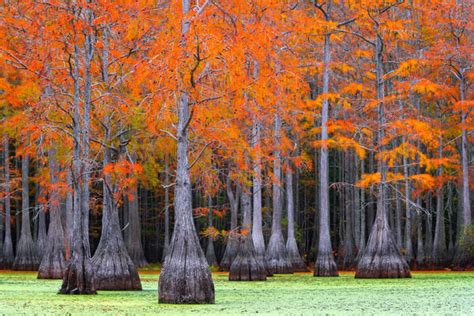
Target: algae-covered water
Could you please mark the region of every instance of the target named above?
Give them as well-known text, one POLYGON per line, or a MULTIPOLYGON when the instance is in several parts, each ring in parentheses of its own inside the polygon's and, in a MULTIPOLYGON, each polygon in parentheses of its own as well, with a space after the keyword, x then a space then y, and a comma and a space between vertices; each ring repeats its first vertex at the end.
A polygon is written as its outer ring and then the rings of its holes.
POLYGON ((36 280, 36 273, 21 273, 9 271, 0 271, 0 314, 10 314, 42 315, 46 314, 63 315, 69 314, 98 315, 137 315, 160 314, 179 315, 183 314, 222 315, 262 314, 285 315, 342 314, 350 315, 383 314, 421 314, 474 315, 474 272, 415 272, 412 279, 369 280, 355 279, 352 273, 343 273, 338 278, 315 278, 310 274, 278 275, 270 278, 265 282, 228 282, 226 274, 213 274, 216 294, 216 305, 171 305, 157 304, 157 283, 159 275, 151 271, 140 272, 144 291, 99 291, 98 295, 84 296, 60 295, 56 294, 61 282, 57 280, 36 280))

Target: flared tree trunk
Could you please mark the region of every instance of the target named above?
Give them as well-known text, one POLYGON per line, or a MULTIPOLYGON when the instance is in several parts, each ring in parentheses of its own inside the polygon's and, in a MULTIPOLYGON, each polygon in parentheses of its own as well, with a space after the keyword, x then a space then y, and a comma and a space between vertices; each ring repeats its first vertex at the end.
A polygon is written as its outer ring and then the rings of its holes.
MULTIPOLYGON (((328 127, 327 127, 329 116, 329 103, 327 98, 323 98, 322 107, 321 130, 321 139, 322 145, 320 151, 320 200, 319 229, 318 252, 315 265, 314 276, 338 276, 337 267, 333 255, 329 229, 329 181, 328 177, 329 169, 327 140, 328 142, 328 127)), ((323 94, 326 95, 329 91, 330 44, 330 35, 326 35, 324 45, 324 58, 323 81, 323 94)))
MULTIPOLYGON (((381 145, 377 168, 380 175, 380 183, 378 184, 377 207, 376 218, 371 231, 368 242, 358 263, 355 276, 357 278, 402 278, 411 277, 410 271, 408 265, 402 256, 397 246, 396 242, 389 226, 387 217, 388 213, 386 200, 387 198, 386 186, 387 176, 387 166, 383 156, 384 146, 381 145)), ((382 55, 383 47, 382 38, 378 31, 378 23, 376 23, 375 55, 376 63, 376 95, 379 102, 378 109, 378 143, 380 144, 384 141, 385 135, 385 119, 384 96, 383 70, 382 55)))
POLYGON ((66 267, 65 251, 65 247, 67 235, 64 233, 61 218, 60 206, 61 198, 56 186, 58 182, 58 177, 59 169, 54 156, 55 154, 54 150, 50 150, 49 155, 49 171, 52 188, 49 195, 49 209, 50 219, 47 240, 45 250, 39 267, 38 278, 41 279, 63 279, 63 273, 66 267))
MULTIPOLYGON (((215 254, 214 243, 213 239, 211 235, 209 235, 207 239, 206 258, 207 261, 210 267, 211 266, 217 267, 218 265, 217 259, 215 254)), ((212 199, 209 195, 208 200, 208 215, 207 213, 208 219, 208 228, 213 227, 213 223, 212 218, 213 214, 212 213, 212 199)))
POLYGON ((291 168, 289 161, 285 175, 287 204, 288 220, 288 236, 286 244, 287 253, 294 272, 307 272, 308 270, 305 263, 301 257, 299 252, 294 230, 295 224, 294 215, 295 211, 294 207, 293 190, 293 172, 291 168))
POLYGON ((85 62, 84 77, 84 103, 81 107, 80 95, 79 60, 79 46, 75 43, 73 55, 73 71, 72 75, 74 83, 73 128, 74 143, 72 164, 73 172, 72 176, 73 186, 73 228, 72 233, 71 256, 64 274, 62 286, 59 291, 60 294, 96 294, 94 275, 92 265, 89 238, 89 202, 90 192, 89 188, 90 174, 91 167, 89 163, 89 158, 90 143, 89 139, 90 127, 91 93, 92 78, 91 77, 91 63, 94 52, 93 42, 94 38, 92 23, 93 16, 90 8, 85 11, 87 22, 90 27, 85 37, 84 58, 85 62))
POLYGON ((10 269, 13 263, 14 259, 13 247, 11 231, 11 219, 10 178, 9 150, 9 139, 7 135, 4 135, 3 142, 3 153, 4 175, 4 184, 3 188, 4 198, 5 224, 5 236, 3 242, 3 246, 0 258, 0 269, 10 269))
MULTIPOLYGON (((175 224, 168 255, 165 260, 159 281, 159 303, 165 303, 180 304, 213 303, 215 299, 214 286, 206 259, 200 245, 193 220, 192 205, 192 197, 188 158, 188 138, 187 123, 190 119, 188 94, 182 90, 179 100, 178 108, 177 149, 177 162, 175 192, 174 198, 175 224)), ((183 12, 186 16, 189 11, 189 1, 183 0, 183 12)), ((188 27, 184 22, 183 29, 188 27)))
POLYGON ((22 209, 21 211, 22 215, 21 232, 20 239, 17 245, 17 250, 15 259, 12 268, 13 270, 36 271, 39 265, 39 258, 37 254, 36 246, 33 240, 31 230, 30 222, 29 189, 29 158, 26 154, 22 156, 21 163, 22 185, 22 209))
MULTIPOLYGON (((117 203, 115 199, 118 192, 117 184, 112 180, 110 175, 105 174, 103 184, 103 203, 102 226, 102 231, 99 244, 92 259, 92 265, 95 272, 95 281, 96 289, 101 290, 142 290, 137 268, 128 253, 124 242, 120 226, 117 203)), ((111 160, 111 154, 109 149, 105 149, 104 158, 104 168, 111 160)))
POLYGON ((225 251, 222 259, 220 263, 220 271, 229 271, 231 265, 233 261, 237 255, 239 245, 239 241, 236 233, 238 222, 238 211, 240 195, 240 186, 236 184, 236 188, 235 193, 232 189, 231 174, 229 173, 227 177, 226 186, 227 196, 229 200, 230 205, 231 219, 230 231, 225 251))
POLYGON ((138 188, 136 184, 131 188, 131 194, 128 199, 128 234, 126 234, 126 247, 128 251, 130 257, 134 263, 136 267, 142 267, 148 264, 145 257, 142 245, 141 236, 142 236, 141 229, 140 217, 138 207, 138 188))
MULTIPOLYGON (((282 205, 281 186, 281 154, 279 149, 274 150, 273 171, 273 204, 272 231, 266 253, 266 260, 267 268, 271 274, 282 274, 293 273, 293 268, 288 256, 281 228, 282 205)), ((275 135, 275 143, 277 147, 280 145, 280 139, 281 121, 277 113, 275 116, 275 125, 274 129, 275 135)))
POLYGON ((253 243, 253 239, 250 234, 252 222, 251 213, 251 205, 250 188, 245 188, 240 195, 243 214, 243 223, 241 233, 239 240, 240 245, 238 248, 238 253, 231 265, 229 273, 229 281, 265 281, 267 278, 267 272, 264 263, 263 258, 257 255, 253 243))

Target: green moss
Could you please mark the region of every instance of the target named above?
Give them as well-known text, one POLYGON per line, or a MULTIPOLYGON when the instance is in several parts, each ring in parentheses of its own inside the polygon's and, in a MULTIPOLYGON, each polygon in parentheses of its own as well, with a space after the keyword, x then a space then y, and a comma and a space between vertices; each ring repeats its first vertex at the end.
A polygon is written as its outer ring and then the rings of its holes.
POLYGON ((353 274, 343 274, 338 278, 315 278, 308 274, 304 274, 270 277, 267 282, 229 282, 226 275, 214 274, 216 293, 216 305, 163 305, 157 303, 157 283, 158 275, 149 271, 142 271, 141 275, 144 291, 138 292, 101 291, 97 296, 73 296, 56 294, 61 282, 56 280, 37 280, 35 273, 17 273, 2 271, 0 275, 0 314, 86 314, 90 315, 107 314, 115 315, 132 314, 185 314, 196 313, 209 315, 224 314, 238 315, 251 313, 274 314, 355 314, 448 314, 456 315, 465 314, 474 315, 474 272, 424 273, 414 273, 413 279, 373 280, 354 279, 353 274))

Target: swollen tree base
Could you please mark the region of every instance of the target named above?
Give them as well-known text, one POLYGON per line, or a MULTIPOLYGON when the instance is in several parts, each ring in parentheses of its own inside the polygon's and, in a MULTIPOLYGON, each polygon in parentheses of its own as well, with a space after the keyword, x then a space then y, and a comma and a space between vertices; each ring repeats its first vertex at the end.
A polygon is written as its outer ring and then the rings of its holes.
POLYGON ((219 270, 222 271, 229 271, 231 266, 233 262, 237 256, 239 249, 239 242, 237 238, 233 236, 230 236, 228 240, 227 244, 222 260, 221 259, 219 270))
POLYGON ((286 247, 289 261, 292 266, 292 270, 295 272, 307 272, 309 271, 305 263, 301 257, 299 253, 295 239, 288 239, 287 242, 286 247))
POLYGON ((115 247, 105 245, 103 249, 98 249, 92 259, 92 264, 94 271, 96 290, 142 290, 141 284, 137 269, 126 251, 124 244, 121 250, 115 247))
POLYGON ((408 265, 400 253, 386 220, 378 218, 373 225, 371 233, 367 244, 357 266, 355 277, 358 278, 410 278, 411 274, 408 265))
POLYGON ((317 258, 315 263, 314 276, 321 277, 335 277, 339 276, 336 264, 333 257, 332 253, 328 251, 326 252, 322 250, 318 252, 317 258))
POLYGON ((22 271, 37 271, 39 266, 39 258, 38 258, 35 246, 32 240, 27 238, 26 239, 20 238, 20 240, 17 251, 17 254, 13 263, 12 268, 13 270, 22 271))
POLYGON ((66 262, 64 254, 65 250, 64 248, 63 241, 56 242, 50 241, 43 256, 39 267, 38 274, 38 279, 62 279, 64 271, 66 268, 66 262))
POLYGON ((276 274, 293 274, 293 269, 292 265, 289 260, 286 250, 282 235, 277 233, 273 233, 271 237, 267 248, 266 257, 265 255, 267 272, 271 275, 276 274))
POLYGON ((187 233, 184 230, 175 228, 174 237, 170 245, 170 249, 162 270, 159 281, 159 302, 173 304, 213 304, 215 300, 213 283, 206 259, 195 235, 187 233))
POLYGON ((265 281, 267 278, 267 272, 263 262, 258 260, 256 256, 255 251, 253 244, 252 238, 249 236, 244 236, 241 241, 237 255, 233 261, 229 273, 229 281, 265 281))
POLYGON ((79 294, 83 295, 88 294, 97 294, 95 286, 94 277, 92 266, 91 259, 74 253, 70 261, 66 270, 64 273, 63 282, 58 294, 79 294))

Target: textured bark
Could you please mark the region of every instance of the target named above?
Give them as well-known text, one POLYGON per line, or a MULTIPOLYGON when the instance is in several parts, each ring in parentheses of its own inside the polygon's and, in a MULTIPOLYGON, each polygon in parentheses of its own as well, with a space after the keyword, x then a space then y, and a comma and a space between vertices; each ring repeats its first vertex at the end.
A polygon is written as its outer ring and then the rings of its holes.
POLYGON ((49 168, 50 180, 52 187, 49 197, 49 209, 50 219, 47 240, 45 250, 39 267, 38 278, 41 279, 62 279, 64 271, 66 267, 65 250, 65 241, 67 237, 63 230, 63 227, 61 222, 60 197, 59 193, 55 186, 58 182, 58 174, 59 170, 54 155, 54 151, 50 149, 49 160, 49 168))
MULTIPOLYGON (((103 198, 102 232, 98 247, 92 259, 92 266, 95 272, 95 281, 96 289, 101 290, 142 290, 137 268, 128 253, 122 235, 119 220, 117 203, 114 198, 117 194, 117 185, 111 179, 110 175, 104 175, 103 198)), ((110 160, 104 157, 104 167, 110 160)), ((110 156, 107 152, 104 156, 110 156)))
MULTIPOLYGON (((71 256, 71 246, 73 242, 73 227, 74 223, 73 196, 73 192, 69 189, 66 194, 66 217, 65 221, 66 223, 65 228, 66 238, 65 242, 66 253, 65 255, 67 260, 69 260, 71 256)), ((71 168, 67 168, 66 180, 67 182, 68 188, 72 188, 73 186, 72 175, 71 168)))
MULTIPOLYGON (((84 104, 81 106, 80 98, 79 57, 79 47, 76 43, 74 47, 73 58, 74 63, 72 76, 74 81, 73 128, 74 141, 73 154, 73 172, 72 176, 73 186, 73 229, 72 233, 73 239, 71 247, 71 257, 64 273, 63 282, 59 292, 61 294, 96 294, 94 272, 92 267, 90 246, 89 239, 89 200, 90 194, 89 187, 90 173, 89 156, 90 144, 89 140, 90 126, 91 92, 91 76, 90 69, 94 51, 92 26, 86 34, 85 39, 84 58, 85 62, 84 77, 84 104)), ((93 15, 89 9, 84 11, 87 18, 88 25, 92 25, 93 15)))
POLYGON ((134 263, 136 267, 142 267, 148 264, 145 258, 141 240, 141 230, 140 217, 138 209, 138 188, 135 184, 131 190, 131 195, 128 199, 128 230, 129 232, 126 236, 126 247, 128 251, 130 257, 134 263))
POLYGON ((170 233, 169 230, 170 224, 169 199, 169 166, 168 155, 165 155, 165 171, 164 169, 165 175, 165 207, 164 212, 165 210, 164 227, 164 242, 162 258, 162 262, 164 262, 169 251, 170 237, 169 238, 170 233))
POLYGON ((38 269, 39 261, 35 244, 32 237, 30 223, 30 218, 29 211, 30 213, 29 198, 29 180, 28 176, 29 164, 29 158, 27 154, 22 157, 21 169, 22 177, 22 209, 21 211, 22 215, 21 232, 20 239, 17 245, 17 252, 12 268, 14 270, 35 271, 38 269))
POLYGON ((298 248, 295 236, 294 228, 295 224, 294 217, 293 185, 293 171, 291 170, 291 166, 288 165, 286 172, 285 180, 286 184, 287 207, 288 219, 288 236, 286 244, 286 248, 288 255, 289 260, 292 266, 294 272, 307 272, 308 270, 305 263, 301 257, 298 248))
POLYGON ((4 135, 3 142, 3 153, 4 175, 4 184, 3 188, 4 198, 5 224, 5 236, 3 242, 3 246, 0 258, 0 269, 10 269, 13 263, 14 259, 13 247, 11 231, 11 219, 10 180, 9 148, 9 140, 7 135, 4 135))
MULTIPOLYGON (((436 215, 435 232, 433 244, 433 249, 432 256, 433 264, 435 268, 441 268, 447 264, 447 250, 445 228, 444 205, 444 201, 443 188, 437 189, 436 202, 436 215)), ((442 167, 440 167, 439 173, 442 173, 442 167)))
MULTIPOLYGON (((216 258, 213 239, 212 236, 209 235, 207 239, 206 257, 207 263, 208 261, 209 266, 218 266, 217 258, 216 258)), ((208 200, 208 206, 209 210, 208 215, 208 227, 213 227, 212 216, 213 215, 211 210, 212 204, 212 199, 209 195, 208 200)))
MULTIPOLYGON (((328 158, 328 150, 327 145, 328 135, 329 103, 326 97, 324 98, 322 104, 321 136, 322 146, 320 150, 320 204, 319 227, 319 231, 318 252, 314 272, 314 276, 338 276, 337 267, 333 255, 330 237, 329 226, 329 196, 328 169, 329 165, 328 158)), ((325 35, 324 54, 323 85, 323 94, 327 94, 329 91, 330 43, 330 35, 325 35)))
POLYGON ((241 193, 241 202, 243 213, 243 223, 242 227, 245 229, 245 233, 240 236, 239 241, 240 245, 238 248, 238 253, 231 265, 229 273, 229 281, 264 281, 267 277, 267 272, 263 261, 261 257, 257 256, 253 243, 253 239, 250 235, 252 218, 251 220, 251 200, 248 188, 241 193))
MULTIPOLYGON (((293 273, 293 268, 288 256, 281 228, 282 205, 281 186, 281 157, 280 150, 278 149, 274 151, 273 170, 273 174, 274 178, 273 183, 273 202, 272 233, 268 245, 265 258, 266 260, 267 268, 271 274, 282 274, 293 273)), ((280 142, 281 121, 278 115, 275 115, 275 140, 276 146, 279 146, 280 142)))
MULTIPOLYGON (((206 259, 200 245, 193 220, 192 207, 192 197, 188 158, 188 138, 187 123, 190 119, 188 94, 182 90, 179 100, 178 108, 177 149, 177 159, 176 180, 174 200, 175 222, 173 234, 170 245, 169 252, 165 260, 159 281, 159 303, 165 303, 180 304, 215 303, 214 286, 206 259)), ((189 11, 189 1, 183 0, 183 12, 186 16, 189 11)), ((188 29, 185 22, 182 27, 188 29)))
MULTIPOLYGON (((386 203, 387 195, 386 185, 387 177, 387 167, 383 155, 383 144, 380 149, 381 153, 378 159, 377 169, 381 177, 378 187, 376 218, 371 231, 367 245, 358 263, 355 276, 357 278, 402 278, 411 277, 408 265, 402 256, 397 246, 392 233, 388 224, 387 214, 388 212, 386 203)), ((378 31, 378 25, 376 22, 375 57, 376 55, 376 94, 379 101, 378 110, 378 139, 379 143, 385 138, 385 117, 384 96, 383 69, 382 57, 383 45, 382 38, 378 31)))
POLYGON ((417 268, 421 268, 425 267, 426 263, 426 262, 423 237, 422 226, 422 222, 423 218, 421 213, 419 213, 416 218, 417 230, 417 245, 416 258, 416 262, 417 268))
MULTIPOLYGON (((344 228, 344 235, 342 248, 340 252, 339 251, 338 262, 339 265, 342 269, 347 270, 353 268, 355 263, 355 252, 353 231, 353 227, 352 214, 356 206, 354 205, 353 196, 353 187, 347 184, 344 188, 344 199, 343 208, 345 213, 344 228)), ((351 153, 346 151, 343 155, 343 159, 345 183, 354 183, 351 174, 350 165, 351 165, 350 161, 351 153)))
POLYGON ((265 243, 263 234, 262 223, 262 179, 261 158, 261 154, 258 148, 260 147, 260 124, 254 119, 253 128, 253 146, 257 149, 254 162, 253 169, 254 173, 253 182, 253 213, 252 236, 253 241, 256 253, 260 260, 265 261, 265 243))
POLYGON ((397 181, 396 185, 395 200, 396 207, 395 205, 395 234, 398 248, 401 249, 402 245, 402 240, 401 219, 401 215, 402 209, 401 202, 400 189, 400 185, 397 181))
POLYGON ((235 193, 232 188, 231 175, 230 172, 227 177, 226 186, 226 190, 230 205, 231 218, 230 233, 227 242, 225 251, 222 259, 220 263, 220 271, 229 271, 231 265, 237 254, 239 246, 239 241, 236 236, 236 232, 238 223, 238 211, 240 195, 240 186, 236 184, 236 188, 235 193))

